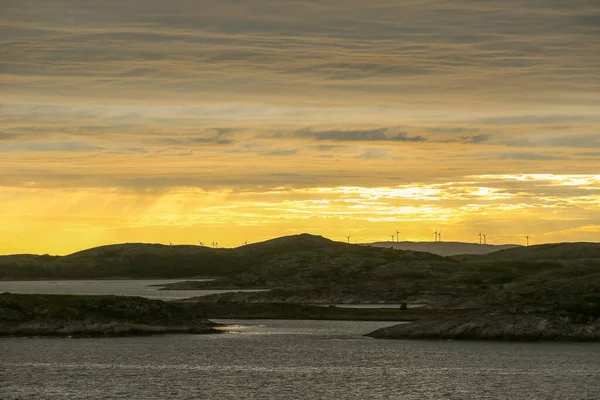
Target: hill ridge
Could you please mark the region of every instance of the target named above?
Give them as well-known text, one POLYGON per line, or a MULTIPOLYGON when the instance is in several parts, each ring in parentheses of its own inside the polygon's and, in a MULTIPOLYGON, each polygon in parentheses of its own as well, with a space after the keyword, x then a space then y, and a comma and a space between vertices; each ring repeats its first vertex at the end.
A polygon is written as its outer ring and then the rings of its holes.
POLYGON ((383 242, 366 243, 362 245, 377 247, 393 248, 399 250, 418 251, 422 251, 445 256, 451 256, 467 254, 486 254, 505 249, 522 246, 511 244, 481 244, 466 242, 451 241, 437 242, 424 242, 406 241, 394 242, 389 241, 383 242))

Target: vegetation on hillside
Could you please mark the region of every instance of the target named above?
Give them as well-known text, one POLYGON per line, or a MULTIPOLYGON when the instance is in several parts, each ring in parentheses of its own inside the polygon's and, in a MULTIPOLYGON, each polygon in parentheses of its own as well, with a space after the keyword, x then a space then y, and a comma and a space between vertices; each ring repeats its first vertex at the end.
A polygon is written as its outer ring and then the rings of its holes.
POLYGON ((596 315, 598 307, 597 296, 600 291, 600 244, 586 243, 571 243, 514 248, 480 256, 458 257, 444 257, 431 254, 334 242, 318 236, 304 234, 271 240, 234 249, 214 249, 196 246, 170 246, 131 244, 101 247, 62 257, 9 256, 0 259, 0 278, 89 278, 126 277, 130 278, 212 276, 218 278, 211 282, 186 283, 186 288, 268 288, 273 290, 266 292, 225 294, 202 299, 209 301, 324 303, 396 302, 425 303, 434 308, 473 308, 490 307, 509 310, 536 309, 545 312, 569 312, 596 315), (32 259, 40 264, 28 266, 32 259))

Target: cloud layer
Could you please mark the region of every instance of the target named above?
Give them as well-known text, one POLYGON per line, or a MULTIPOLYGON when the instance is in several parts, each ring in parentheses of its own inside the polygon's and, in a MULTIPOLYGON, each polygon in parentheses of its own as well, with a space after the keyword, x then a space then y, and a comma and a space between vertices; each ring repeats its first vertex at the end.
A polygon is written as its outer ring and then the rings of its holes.
POLYGON ((135 0, 97 3, 91 0, 81 0, 75 4, 54 0, 4 1, 2 17, 3 77, 8 79, 4 91, 16 97, 80 98, 93 102, 100 98, 113 101, 141 99, 153 103, 225 101, 279 101, 288 104, 308 103, 388 106, 392 100, 397 104, 423 106, 447 103, 476 105, 502 102, 587 105, 600 91, 597 67, 600 63, 598 41, 600 8, 595 0, 563 2, 526 0, 517 2, 464 0, 456 1, 401 2, 385 0, 366 3, 358 0, 304 1, 283 4, 275 0, 254 1, 248 4, 235 1, 179 1, 135 0))
MULTIPOLYGON (((345 231, 375 239, 381 230, 411 223, 412 239, 426 239, 432 229, 454 230, 456 239, 466 239, 477 224, 504 232, 497 240, 514 241, 524 230, 548 240, 592 240, 598 236, 597 178, 600 155, 600 6, 596 0, 447 1, 343 0, 256 1, 130 0, 122 1, 0 0, 0 76, 3 102, 0 106, 0 198, 5 206, 0 234, 14 239, 11 249, 29 251, 20 244, 34 232, 64 237, 67 244, 53 243, 42 250, 51 251, 122 240, 160 240, 158 232, 170 225, 170 235, 187 241, 203 228, 218 236, 222 225, 233 221, 266 237, 306 230, 317 233, 345 231), (153 234, 142 238, 142 228, 153 234)), ((242 243, 243 228, 230 244, 242 243)))

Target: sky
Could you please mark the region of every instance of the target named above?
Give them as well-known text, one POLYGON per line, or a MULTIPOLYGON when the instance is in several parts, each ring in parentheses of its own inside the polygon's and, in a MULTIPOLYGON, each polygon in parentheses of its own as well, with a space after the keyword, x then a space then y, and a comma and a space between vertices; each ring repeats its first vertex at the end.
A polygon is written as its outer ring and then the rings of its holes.
POLYGON ((532 244, 566 241, 600 241, 600 3, 595 0, 292 0, 117 0, 0 0, 0 254, 19 253, 63 254, 98 245, 126 242, 192 244, 217 242, 224 248, 307 231, 340 241, 365 242, 389 240, 397 230, 400 240, 432 241, 437 230, 445 241, 479 242, 479 232, 487 233, 488 244, 524 243, 527 234, 532 244))

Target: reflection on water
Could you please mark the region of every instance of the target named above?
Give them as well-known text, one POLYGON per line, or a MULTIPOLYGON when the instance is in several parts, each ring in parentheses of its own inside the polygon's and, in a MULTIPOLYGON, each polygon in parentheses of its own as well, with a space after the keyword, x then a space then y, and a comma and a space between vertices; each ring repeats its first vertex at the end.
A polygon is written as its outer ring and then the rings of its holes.
POLYGON ((0 399, 226 399, 419 399, 554 399, 567 400, 600 398, 600 344, 459 342, 431 341, 387 341, 360 337, 365 333, 389 324, 385 322, 232 320, 221 321, 239 327, 236 334, 206 335, 176 335, 135 338, 85 339, 0 339, 0 399))
MULTIPOLYGON (((144 280, 84 280, 62 281, 0 281, 0 292, 46 294, 66 294, 89 295, 111 295, 138 296, 152 299, 171 300, 235 291, 239 290, 160 290, 160 285, 182 281, 179 279, 175 280, 169 279, 146 279, 144 280)), ((193 281, 209 281, 212 279, 197 279, 193 281)))
POLYGON ((236 333, 256 335, 322 335, 330 338, 334 337, 357 338, 376 329, 392 325, 407 322, 392 322, 388 321, 382 322, 358 321, 354 322, 346 321, 308 320, 302 321, 246 319, 212 319, 213 321, 223 325, 221 329, 232 333, 236 333))

